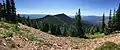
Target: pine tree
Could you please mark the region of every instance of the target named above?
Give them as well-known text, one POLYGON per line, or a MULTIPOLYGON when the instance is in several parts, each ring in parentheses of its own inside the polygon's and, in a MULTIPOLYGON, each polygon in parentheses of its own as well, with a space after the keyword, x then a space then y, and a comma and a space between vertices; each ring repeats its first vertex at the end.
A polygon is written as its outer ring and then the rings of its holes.
MULTIPOLYGON (((36 28, 39 29, 40 27, 38 26, 40 26, 37 20, 36 22, 36 28)), ((30 19, 29 21, 29 27, 30 25, 30 19)), ((49 28, 49 25, 48 26, 49 28)))
MULTIPOLYGON (((112 33, 113 29, 113 23, 114 25, 113 20, 111 16, 111 9, 110 12, 108 24, 105 28, 105 34, 107 35, 112 33)), ((114 15, 113 13, 113 17, 114 19, 114 15)))
POLYGON ((57 25, 56 28, 57 26, 56 34, 57 36, 62 35, 61 31, 60 26, 57 25))
POLYGON ((113 17, 112 21, 113 20, 112 22, 115 22, 116 12, 115 8, 114 10, 113 17))
POLYGON ((3 18, 7 19, 6 18, 6 5, 4 1, 4 0, 3 1, 3 9, 2 14, 3 12, 3 18))
POLYGON ((50 27, 51 34, 56 35, 56 26, 55 25, 51 25, 51 29, 50 27))
POLYGON ((26 19, 24 15, 22 18, 23 19, 21 19, 23 24, 26 25, 26 19))
MULTIPOLYGON (((27 25, 30 26, 30 19, 28 15, 27 21, 27 25)), ((37 24, 37 23, 36 22, 36 24, 37 24)))
POLYGON ((105 14, 103 12, 102 21, 102 34, 104 32, 105 28, 105 14))
POLYGON ((120 32, 120 26, 119 28, 120 22, 120 3, 119 6, 116 12, 116 16, 114 20, 115 20, 114 25, 113 23, 114 27, 114 31, 119 30, 120 32))
POLYGON ((76 35, 83 38, 84 37, 86 37, 84 32, 82 28, 82 25, 81 20, 82 22, 81 17, 81 13, 79 8, 78 14, 77 12, 75 18, 76 19, 75 23, 76 27, 77 30, 76 35))
POLYGON ((41 30, 41 31, 48 32, 49 30, 49 25, 48 24, 44 24, 42 29, 41 30))
POLYGON ((15 17, 17 17, 17 21, 21 23, 22 23, 22 16, 21 18, 20 14, 16 14, 18 15, 15 17))
POLYGON ((112 14, 111 16, 112 11, 111 13, 112 10, 110 10, 109 18, 109 22, 113 21, 112 20, 112 14))
POLYGON ((70 36, 75 37, 76 35, 76 30, 75 26, 71 25, 67 28, 66 26, 67 36, 70 36))
POLYGON ((93 33, 94 29, 94 27, 93 25, 90 29, 90 34, 94 35, 94 31, 93 33))
MULTIPOLYGON (((30 27, 33 27, 33 20, 31 20, 30 25, 30 27)), ((43 25, 43 23, 41 28, 42 30, 43 25)))
POLYGON ((115 31, 116 31, 116 10, 114 9, 113 17, 111 25, 112 32, 115 31))
POLYGON ((27 21, 31 20, 30 19, 29 15, 27 18, 27 21))
POLYGON ((0 20, 2 16, 3 15, 2 12, 2 3, 0 3, 0 20))
POLYGON ((108 24, 108 29, 111 29, 112 25, 112 21, 111 10, 110 11, 110 12, 108 24))
POLYGON ((6 13, 7 17, 6 15, 6 20, 10 21, 11 19, 10 15, 11 17, 11 10, 10 1, 8 0, 6 0, 6 11, 7 15, 6 13))
POLYGON ((100 31, 99 27, 96 27, 95 32, 99 32, 100 31))
POLYGON ((11 11, 12 15, 11 18, 12 16, 12 21, 15 22, 16 20, 16 10, 14 0, 10 0, 11 6, 11 11))
POLYGON ((65 27, 63 31, 63 36, 67 36, 67 29, 65 27))

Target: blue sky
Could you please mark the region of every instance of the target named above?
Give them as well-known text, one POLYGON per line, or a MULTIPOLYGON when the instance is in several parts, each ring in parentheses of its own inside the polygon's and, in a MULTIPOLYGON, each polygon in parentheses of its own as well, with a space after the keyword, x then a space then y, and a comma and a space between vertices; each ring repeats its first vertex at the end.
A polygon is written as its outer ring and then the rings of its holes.
POLYGON ((21 14, 55 14, 64 13, 68 15, 75 15, 75 14, 78 10, 80 7, 82 15, 94 15, 101 16, 104 12, 107 16, 109 14, 109 10, 111 9, 114 10, 114 8, 117 8, 118 4, 120 1, 120 0, 15 0, 16 4, 17 12, 21 14))

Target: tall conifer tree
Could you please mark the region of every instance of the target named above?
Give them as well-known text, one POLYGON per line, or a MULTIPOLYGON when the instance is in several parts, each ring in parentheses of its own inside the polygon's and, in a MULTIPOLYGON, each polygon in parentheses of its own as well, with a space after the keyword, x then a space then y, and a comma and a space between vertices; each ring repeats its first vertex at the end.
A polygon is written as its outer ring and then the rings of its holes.
POLYGON ((109 19, 110 23, 112 20, 112 13, 111 15, 112 11, 113 10, 110 10, 109 19))
POLYGON ((7 19, 6 18, 6 5, 4 1, 4 0, 3 1, 3 9, 2 14, 3 12, 3 18, 7 19))
POLYGON ((108 24, 105 28, 105 34, 107 35, 112 33, 113 31, 113 26, 114 22, 113 24, 114 13, 113 15, 113 19, 112 16, 111 12, 112 13, 111 11, 113 10, 110 10, 109 19, 108 24))
POLYGON ((2 16, 2 3, 0 3, 0 20, 2 16))
POLYGON ((76 36, 83 37, 85 37, 85 34, 82 28, 82 24, 81 15, 80 8, 77 14, 76 12, 75 20, 76 18, 75 26, 76 24, 76 36))
POLYGON ((112 17, 113 21, 114 22, 115 22, 116 12, 115 8, 113 14, 113 19, 112 17))
POLYGON ((6 0, 6 14, 7 12, 6 16, 7 14, 6 20, 9 20, 7 21, 11 20, 11 16, 10 18, 11 14, 11 10, 10 1, 8 0, 6 0))
POLYGON ((110 10, 109 19, 108 24, 108 28, 110 28, 112 24, 112 13, 111 15, 112 11, 111 13, 112 10, 110 10))
POLYGON ((16 10, 14 0, 10 0, 11 6, 11 11, 12 15, 11 18, 12 16, 12 21, 15 22, 16 20, 16 10))
POLYGON ((105 28, 105 14, 103 12, 102 21, 102 32, 104 32, 105 28))
POLYGON ((114 21, 115 19, 114 25, 113 23, 114 27, 114 31, 119 30, 120 32, 120 26, 119 28, 120 24, 120 3, 119 6, 116 12, 116 15, 114 21))

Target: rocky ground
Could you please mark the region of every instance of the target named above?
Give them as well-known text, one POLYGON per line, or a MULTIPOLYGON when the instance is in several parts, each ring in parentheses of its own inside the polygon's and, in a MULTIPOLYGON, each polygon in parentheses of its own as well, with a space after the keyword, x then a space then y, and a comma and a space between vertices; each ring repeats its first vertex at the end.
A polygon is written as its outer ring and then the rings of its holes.
MULTIPOLYGON (((100 38, 92 39, 83 39, 72 37, 57 37, 53 35, 48 34, 36 29, 31 29, 35 35, 40 36, 42 38, 43 38, 45 43, 37 48, 39 49, 37 50, 93 50, 97 47, 101 46, 103 44, 108 41, 113 42, 119 44, 120 42, 120 35, 118 34, 111 35, 100 38)), ((23 27, 27 27, 28 28, 27 26, 23 26, 23 27)))
POLYGON ((30 41, 26 38, 22 38, 24 37, 20 35, 13 35, 12 37, 2 38, 0 40, 0 50, 93 50, 97 47, 101 46, 103 44, 108 41, 113 42, 119 44, 120 42, 120 35, 118 34, 111 35, 100 38, 92 39, 83 39, 72 37, 57 37, 53 35, 51 35, 47 33, 45 33, 39 30, 40 29, 36 29, 20 24, 21 29, 22 28, 26 28, 24 29, 30 30, 29 34, 32 34, 36 36, 36 37, 40 37, 41 39, 41 41, 30 41))

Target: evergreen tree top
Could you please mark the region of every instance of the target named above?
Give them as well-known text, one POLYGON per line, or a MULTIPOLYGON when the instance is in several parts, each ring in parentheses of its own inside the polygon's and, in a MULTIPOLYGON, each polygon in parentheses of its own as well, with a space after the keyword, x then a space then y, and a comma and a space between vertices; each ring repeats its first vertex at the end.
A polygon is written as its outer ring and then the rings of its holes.
POLYGON ((120 2, 119 5, 118 9, 120 9, 120 2))
POLYGON ((81 13, 79 8, 78 14, 80 15, 81 13))
POLYGON ((116 11, 114 8, 114 13, 115 15, 116 11))
POLYGON ((120 10, 120 2, 119 4, 119 8, 118 6, 117 12, 119 12, 120 10))
POLYGON ((3 5, 5 5, 5 1, 3 0, 1 1, 3 1, 3 5))
POLYGON ((110 8, 110 15, 111 17, 112 10, 110 8))
POLYGON ((103 18, 105 15, 105 13, 103 13, 103 18))
POLYGON ((111 21, 112 17, 111 19, 112 13, 111 15, 112 11, 110 8, 109 20, 111 21))
POLYGON ((2 7, 2 3, 0 3, 0 10, 2 7))

